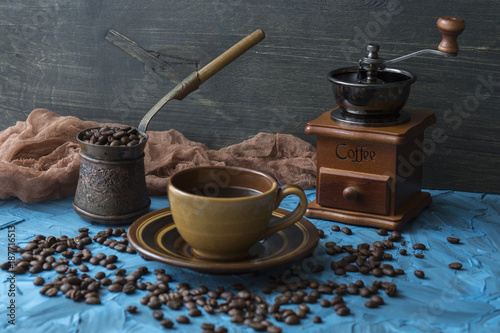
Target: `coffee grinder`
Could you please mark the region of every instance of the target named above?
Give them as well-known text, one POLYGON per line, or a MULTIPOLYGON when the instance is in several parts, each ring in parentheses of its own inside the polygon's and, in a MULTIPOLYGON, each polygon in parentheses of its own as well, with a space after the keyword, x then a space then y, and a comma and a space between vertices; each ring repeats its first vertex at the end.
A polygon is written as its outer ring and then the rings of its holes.
POLYGON ((443 37, 437 50, 426 49, 390 60, 378 58, 379 46, 371 43, 367 47, 368 55, 359 60, 358 66, 334 70, 328 74, 338 106, 308 123, 304 132, 317 135, 317 197, 309 205, 305 216, 357 225, 369 226, 394 230, 400 229, 433 201, 429 193, 421 191, 424 129, 436 122, 436 116, 430 111, 403 109, 409 95, 410 87, 416 80, 416 76, 409 71, 387 67, 398 62, 419 55, 428 53, 450 57, 456 56, 458 52, 457 36, 465 29, 465 21, 457 17, 443 16, 438 19, 437 26, 443 37))

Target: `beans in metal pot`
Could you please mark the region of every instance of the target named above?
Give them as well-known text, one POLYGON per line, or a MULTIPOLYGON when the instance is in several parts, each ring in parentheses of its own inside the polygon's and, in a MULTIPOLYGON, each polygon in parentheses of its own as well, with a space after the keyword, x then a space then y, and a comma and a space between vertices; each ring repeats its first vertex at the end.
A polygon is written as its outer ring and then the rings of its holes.
POLYGON ((146 137, 139 133, 137 129, 129 126, 125 127, 117 127, 105 126, 100 128, 94 129, 90 129, 83 134, 82 141, 88 143, 97 145, 108 146, 126 146, 131 147, 136 146, 145 141, 146 137))

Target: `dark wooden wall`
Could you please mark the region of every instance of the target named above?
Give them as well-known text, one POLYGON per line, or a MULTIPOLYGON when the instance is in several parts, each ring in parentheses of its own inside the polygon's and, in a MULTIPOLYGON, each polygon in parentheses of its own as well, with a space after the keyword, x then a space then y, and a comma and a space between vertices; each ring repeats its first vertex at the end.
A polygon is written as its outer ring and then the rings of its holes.
POLYGON ((262 28, 267 36, 265 40, 224 69, 184 100, 170 102, 151 123, 150 130, 176 129, 191 139, 218 148, 244 140, 262 131, 292 133, 314 144, 316 139, 304 134, 305 123, 336 105, 326 75, 332 69, 353 65, 363 54, 369 40, 380 44, 382 57, 391 58, 426 48, 436 48, 441 38, 435 23, 440 15, 462 16, 468 25, 459 42, 461 49, 457 58, 451 59, 429 55, 408 60, 395 67, 411 70, 419 76, 407 104, 410 108, 434 111, 439 121, 425 133, 439 127, 446 136, 442 142, 429 141, 424 170, 424 188, 500 193, 500 139, 499 135, 500 71, 500 35, 499 26, 500 2, 495 0, 417 1, 391 0, 313 0, 271 1, 263 0, 137 1, 5 0, 0 3, 0 131, 26 118, 33 108, 44 107, 62 115, 72 115, 88 120, 119 122, 137 126, 143 115, 166 93, 196 68, 193 62, 153 69, 135 59, 105 39, 109 29, 114 29, 149 51, 159 52, 164 61, 173 61, 178 57, 200 61, 204 65, 255 29, 262 28))

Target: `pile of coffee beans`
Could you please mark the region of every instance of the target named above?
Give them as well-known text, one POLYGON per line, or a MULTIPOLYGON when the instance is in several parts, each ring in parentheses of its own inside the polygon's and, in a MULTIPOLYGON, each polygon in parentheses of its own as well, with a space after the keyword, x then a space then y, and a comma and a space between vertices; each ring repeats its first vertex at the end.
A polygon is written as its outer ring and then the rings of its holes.
MULTIPOLYGON (((61 294, 75 302, 83 301, 90 305, 102 304, 101 295, 104 290, 111 293, 134 294, 139 291, 146 293, 139 302, 152 311, 152 316, 165 328, 173 328, 177 325, 189 325, 192 318, 202 316, 203 312, 210 314, 227 314, 233 324, 249 326, 256 331, 281 332, 282 328, 269 320, 288 325, 299 325, 310 316, 312 304, 319 304, 323 308, 329 308, 339 316, 346 316, 352 313, 344 297, 359 296, 368 299, 364 304, 367 308, 376 308, 386 303, 379 293, 383 292, 389 297, 397 297, 397 285, 391 282, 376 280, 369 286, 360 280, 350 283, 323 282, 301 278, 303 271, 293 269, 276 277, 271 276, 261 290, 265 295, 277 294, 269 304, 266 297, 250 291, 241 284, 235 284, 229 287, 219 286, 213 289, 203 286, 193 288, 188 282, 179 282, 173 287, 174 278, 162 269, 157 269, 151 272, 144 265, 129 273, 124 269, 117 269, 118 256, 101 253, 94 254, 86 246, 93 243, 103 245, 122 253, 137 254, 128 242, 125 228, 105 228, 91 238, 87 227, 78 229, 79 234, 72 239, 64 235, 59 237, 38 235, 23 248, 18 246, 13 249, 22 255, 11 266, 10 262, 2 264, 0 268, 18 274, 29 272, 33 274, 54 270, 58 276, 49 282, 39 276, 34 278, 33 284, 41 287, 40 293, 48 297, 56 297, 61 294), (176 311, 186 309, 189 314, 166 318, 164 309, 176 311), (106 268, 92 275, 87 274, 92 266, 106 268), (149 282, 144 278, 152 273, 156 276, 156 282, 149 282), (291 310, 290 305, 295 305, 297 309, 291 310), (57 260, 55 254, 61 254, 57 260)), ((395 277, 406 273, 402 270, 384 262, 392 260, 392 254, 388 251, 396 248, 396 244, 403 236, 397 231, 390 232, 380 228, 376 233, 389 238, 369 244, 340 245, 332 241, 324 243, 325 251, 329 256, 345 255, 338 260, 331 261, 330 267, 336 276, 359 272, 364 275, 370 274, 377 277, 395 277)), ((228 329, 203 322, 201 329, 208 332, 225 333, 228 329)), ((409 248, 398 249, 401 255, 407 255, 409 250, 424 251, 428 248, 423 244, 418 243, 409 248)), ((318 273, 326 270, 320 263, 310 267, 310 273, 318 273)), ((138 312, 137 305, 127 305, 126 310, 130 315, 138 312)), ((334 226, 331 231, 342 231, 347 235, 353 234, 350 230, 334 226)), ((424 278, 426 274, 421 270, 414 270, 415 277, 424 278)), ((321 318, 313 315, 312 320, 313 324, 322 324, 321 318)), ((461 269, 461 263, 453 263, 448 266, 453 269, 461 269)), ((459 241, 447 239, 456 245, 459 241)), ((407 243, 403 241, 399 244, 404 247, 407 243)))
POLYGON ((82 141, 92 144, 110 146, 128 146, 130 147, 138 145, 146 140, 145 136, 139 133, 137 129, 129 126, 127 127, 115 127, 106 126, 96 129, 91 129, 85 132, 82 138, 82 141))

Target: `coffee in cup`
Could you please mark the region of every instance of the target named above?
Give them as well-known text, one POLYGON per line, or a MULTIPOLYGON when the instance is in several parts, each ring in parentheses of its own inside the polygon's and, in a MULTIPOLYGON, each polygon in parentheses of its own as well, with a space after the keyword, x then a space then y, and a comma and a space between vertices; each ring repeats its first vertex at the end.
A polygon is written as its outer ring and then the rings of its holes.
POLYGON ((302 189, 294 185, 285 185, 280 188, 275 180, 268 175, 254 170, 236 167, 218 166, 196 167, 180 171, 171 177, 168 188, 168 197, 173 219, 177 229, 182 238, 191 246, 194 254, 202 258, 220 261, 230 261, 248 259, 251 246, 260 240, 299 221, 305 213, 307 206, 307 199, 302 189), (283 199, 290 195, 297 195, 300 200, 296 208, 289 214, 281 218, 273 216, 273 212, 280 204, 283 199))

